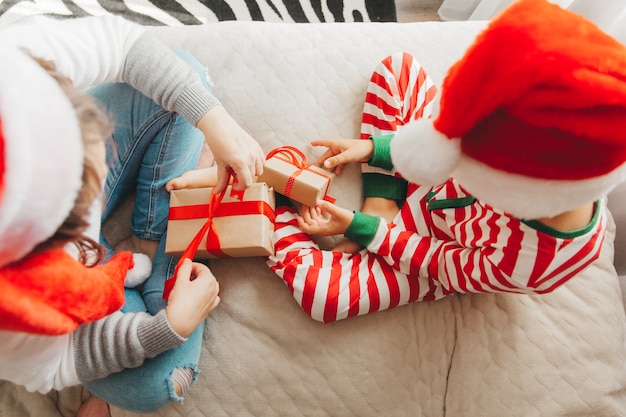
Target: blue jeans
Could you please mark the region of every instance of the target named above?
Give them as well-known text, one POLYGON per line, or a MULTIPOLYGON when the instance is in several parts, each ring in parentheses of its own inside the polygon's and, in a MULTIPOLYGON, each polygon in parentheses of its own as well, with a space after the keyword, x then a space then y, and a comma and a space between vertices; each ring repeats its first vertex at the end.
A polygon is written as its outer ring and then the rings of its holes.
MULTIPOLYGON (((178 114, 167 111, 126 83, 97 85, 88 92, 104 106, 114 120, 114 145, 107 145, 107 159, 109 170, 104 189, 103 221, 131 195, 136 192, 136 200, 130 226, 133 233, 140 238, 159 241, 159 246, 153 260, 152 272, 140 291, 136 289, 125 289, 126 301, 122 311, 127 312, 145 311, 154 314, 167 306, 162 297, 164 281, 173 274, 177 259, 164 253, 169 202, 169 194, 164 187, 167 182, 196 167, 204 141, 203 134, 178 114)), ((202 323, 183 345, 144 362, 139 368, 127 369, 102 379, 84 384, 92 393, 117 407, 139 413, 152 412, 166 405, 172 400, 183 401, 175 392, 170 377, 174 369, 186 367, 193 370, 195 380, 202 342, 203 328, 202 323)), ((206 76, 206 70, 190 55, 182 51, 174 51, 200 74, 207 89, 211 89, 212 85, 206 76)), ((101 242, 112 253, 106 241, 101 236, 101 242)))

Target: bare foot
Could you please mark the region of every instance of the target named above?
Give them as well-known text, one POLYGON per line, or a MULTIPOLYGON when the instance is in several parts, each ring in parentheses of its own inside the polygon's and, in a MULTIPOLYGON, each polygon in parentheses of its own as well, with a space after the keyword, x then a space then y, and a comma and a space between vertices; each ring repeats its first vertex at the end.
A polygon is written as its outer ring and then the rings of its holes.
POLYGON ((392 221, 395 216, 399 211, 399 207, 395 201, 386 198, 378 197, 367 197, 364 202, 361 212, 371 215, 375 216, 379 216, 386 220, 388 223, 392 221))
POLYGON ((169 181, 168 182, 165 187, 167 191, 178 190, 176 189, 192 188, 211 187, 217 185, 217 166, 211 166, 211 167, 187 171, 180 176, 169 181))
POLYGON ((76 417, 111 417, 110 410, 108 404, 103 400, 93 395, 83 403, 79 409, 76 417))
POLYGON ((345 238, 335 246, 331 251, 340 252, 351 254, 355 254, 364 248, 359 243, 347 238, 345 238))

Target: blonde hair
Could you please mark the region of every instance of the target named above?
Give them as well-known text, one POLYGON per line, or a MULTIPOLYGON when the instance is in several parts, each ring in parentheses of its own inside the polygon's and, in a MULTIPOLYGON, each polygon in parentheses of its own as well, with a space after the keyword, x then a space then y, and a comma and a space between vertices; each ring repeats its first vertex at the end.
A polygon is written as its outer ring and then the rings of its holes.
POLYGON ((79 252, 79 259, 84 265, 91 266, 97 264, 103 259, 105 251, 103 246, 85 234, 88 227, 89 210, 95 200, 102 192, 102 187, 97 168, 102 162, 100 149, 104 142, 111 141, 113 129, 112 123, 108 115, 97 103, 92 97, 74 88, 71 80, 59 73, 53 63, 42 59, 34 58, 58 83, 67 96, 74 108, 79 122, 84 149, 84 155, 82 179, 82 185, 72 209, 60 227, 50 238, 36 247, 34 251, 39 251, 54 247, 64 246, 69 243, 75 244, 79 252))

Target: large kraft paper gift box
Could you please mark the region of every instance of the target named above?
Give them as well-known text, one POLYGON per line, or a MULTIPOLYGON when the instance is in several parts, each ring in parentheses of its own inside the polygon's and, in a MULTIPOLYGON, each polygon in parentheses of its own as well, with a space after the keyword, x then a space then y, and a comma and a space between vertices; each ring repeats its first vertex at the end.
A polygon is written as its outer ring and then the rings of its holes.
POLYGON ((262 175, 258 177, 258 181, 265 182, 276 191, 295 201, 311 207, 315 206, 318 200, 325 199, 331 201, 335 200, 327 194, 335 174, 319 167, 308 163, 305 154, 296 148, 289 146, 273 149, 267 156, 262 175))
POLYGON ((174 256, 180 256, 186 249, 206 224, 212 211, 212 222, 202 237, 194 259, 204 259, 228 257, 268 256, 274 253, 272 237, 274 226, 275 195, 273 190, 266 183, 257 182, 241 193, 233 192, 231 186, 227 188, 221 200, 211 209, 210 205, 212 188, 204 188, 173 190, 170 196, 170 207, 165 252, 174 256))

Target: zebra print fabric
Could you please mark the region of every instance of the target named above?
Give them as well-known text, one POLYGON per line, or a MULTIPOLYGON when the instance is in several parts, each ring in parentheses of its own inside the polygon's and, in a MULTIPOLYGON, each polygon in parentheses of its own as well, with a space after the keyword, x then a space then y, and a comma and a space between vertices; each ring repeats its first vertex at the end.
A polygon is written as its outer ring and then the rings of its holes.
POLYGON ((164 25, 168 26, 195 25, 230 20, 289 22, 302 23, 325 22, 380 22, 397 21, 394 0, 0 0, 0 24, 5 24, 30 16, 42 14, 59 18, 69 18, 93 15, 114 14, 144 25, 164 25))

